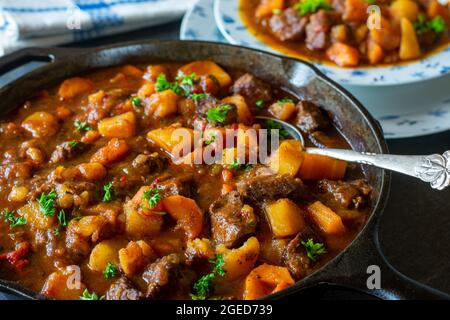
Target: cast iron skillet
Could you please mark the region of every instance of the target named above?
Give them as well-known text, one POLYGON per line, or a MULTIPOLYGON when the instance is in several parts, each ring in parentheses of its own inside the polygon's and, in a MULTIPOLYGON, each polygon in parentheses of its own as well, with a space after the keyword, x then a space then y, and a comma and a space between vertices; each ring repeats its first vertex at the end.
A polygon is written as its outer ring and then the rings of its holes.
MULTIPOLYGON (((45 61, 49 63, 0 88, 0 113, 4 113, 16 107, 26 99, 30 98, 40 90, 55 84, 68 77, 100 67, 106 67, 129 62, 140 63, 175 61, 183 62, 206 59, 211 59, 226 67, 235 68, 247 71, 273 84, 284 88, 302 99, 310 100, 331 112, 334 124, 343 134, 355 150, 387 154, 388 150, 379 125, 362 105, 349 93, 325 76, 309 63, 241 47, 205 42, 171 41, 139 41, 89 49, 67 48, 25 49, 0 59, 0 75, 31 61, 45 61)), ((366 225, 355 240, 348 247, 329 263, 315 273, 283 291, 267 297, 271 299, 286 297, 314 286, 326 284, 339 285, 359 290, 386 299, 448 299, 448 295, 410 279, 395 270, 381 253, 378 237, 378 223, 388 198, 390 175, 382 170, 371 167, 363 167, 368 182, 374 187, 371 202, 371 214, 366 225), (381 289, 369 289, 367 283, 369 276, 368 270, 379 270, 381 278, 381 289)), ((44 297, 17 284, 0 279, 0 288, 33 299, 40 299, 44 297)))

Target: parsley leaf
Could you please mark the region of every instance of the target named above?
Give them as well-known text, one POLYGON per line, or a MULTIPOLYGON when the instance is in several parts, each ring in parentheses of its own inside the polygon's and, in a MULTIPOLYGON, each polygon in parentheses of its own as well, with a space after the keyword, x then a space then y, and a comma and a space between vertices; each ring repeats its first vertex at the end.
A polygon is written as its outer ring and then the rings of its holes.
POLYGON ((209 145, 213 143, 214 143, 217 138, 217 136, 218 135, 214 134, 212 135, 211 135, 209 139, 204 141, 205 145, 209 145))
POLYGON ((215 264, 214 268, 210 273, 203 276, 197 280, 193 287, 194 292, 191 296, 193 300, 206 300, 210 295, 213 288, 213 284, 212 283, 214 279, 218 276, 225 276, 225 270, 223 269, 225 262, 222 254, 216 255, 215 260, 209 260, 209 262, 215 264))
POLYGON ((232 109, 230 105, 225 104, 225 105, 220 106, 215 108, 210 108, 207 113, 207 117, 208 121, 213 122, 219 123, 223 123, 226 119, 228 112, 232 109))
POLYGON ((62 227, 66 227, 68 224, 67 218, 66 214, 64 210, 61 210, 58 215, 58 221, 60 226, 62 227))
POLYGON ((177 95, 185 95, 183 88, 181 88, 178 84, 169 82, 165 74, 160 74, 157 79, 156 82, 155 87, 157 92, 166 91, 166 90, 170 90, 174 91, 177 95))
POLYGON ((197 74, 194 72, 189 75, 185 75, 176 77, 176 81, 180 81, 181 86, 187 91, 188 91, 189 93, 194 85, 196 77, 197 79, 197 74))
POLYGON ((281 99, 277 102, 283 104, 290 103, 294 103, 293 99, 292 99, 288 97, 285 97, 281 99))
POLYGON ((110 279, 116 277, 118 274, 118 270, 116 266, 110 262, 108 262, 108 263, 104 271, 103 270, 103 274, 105 278, 106 279, 110 279))
POLYGON ((111 182, 110 182, 103 186, 103 192, 104 192, 102 201, 105 202, 110 202, 114 196, 114 191, 113 186, 111 182))
POLYGON ((57 195, 55 190, 53 190, 47 194, 45 192, 41 194, 40 199, 39 197, 38 202, 40 205, 40 212, 44 214, 45 216, 52 217, 55 215, 55 200, 57 199, 57 195))
POLYGON ((68 142, 69 146, 73 148, 77 148, 79 146, 79 142, 75 141, 72 141, 68 142))
POLYGON ((321 243, 314 243, 313 239, 309 239, 306 242, 302 240, 301 243, 305 248, 307 253, 308 258, 313 261, 317 261, 318 256, 326 252, 324 245, 321 243))
POLYGON ((431 29, 436 33, 442 33, 446 31, 447 29, 447 25, 443 18, 440 16, 435 16, 428 24, 430 29, 431 29))
POLYGON ((76 129, 76 131, 80 132, 84 131, 88 131, 92 130, 92 127, 85 121, 81 122, 77 120, 77 121, 74 122, 74 125, 76 129))
POLYGON ((144 192, 141 205, 141 209, 146 210, 150 210, 155 208, 157 204, 161 201, 161 197, 159 189, 153 188, 145 191, 144 192), (145 202, 147 202, 147 206, 146 207, 145 202))
POLYGON ((273 120, 268 120, 266 121, 266 125, 269 135, 271 132, 271 130, 279 130, 279 133, 280 137, 285 138, 291 137, 289 133, 282 125, 278 123, 273 120))
POLYGON ((325 0, 303 0, 295 5, 294 8, 298 11, 301 16, 303 16, 309 13, 314 13, 318 11, 320 9, 330 10, 331 8, 330 4, 325 0))
POLYGON ((80 295, 80 300, 103 300, 106 298, 103 296, 99 297, 95 292, 90 293, 88 290, 89 289, 85 289, 82 295, 81 297, 80 295))
POLYGON ((446 31, 447 30, 447 26, 445 21, 444 20, 441 16, 437 16, 435 17, 431 20, 427 21, 427 19, 425 15, 421 14, 419 15, 418 15, 417 19, 413 24, 417 34, 419 34, 419 35, 431 30, 435 32, 436 33, 441 33, 446 31))
POLYGON ((2 211, 2 215, 3 215, 6 222, 9 223, 10 230, 18 226, 24 225, 28 222, 27 221, 24 217, 19 217, 14 215, 14 212, 10 211, 8 210, 10 209, 5 209, 2 211))
POLYGON ((131 98, 131 104, 136 107, 137 107, 141 106, 142 102, 142 100, 137 96, 135 96, 131 98))
POLYGON ((264 100, 260 99, 261 100, 257 100, 255 104, 257 108, 262 109, 265 107, 266 103, 264 100))
POLYGON ((280 15, 281 14, 281 10, 279 9, 273 9, 272 12, 273 15, 280 15))
POLYGON ((196 100, 204 98, 208 96, 209 95, 205 93, 201 93, 197 94, 195 93, 191 95, 191 99, 196 100))

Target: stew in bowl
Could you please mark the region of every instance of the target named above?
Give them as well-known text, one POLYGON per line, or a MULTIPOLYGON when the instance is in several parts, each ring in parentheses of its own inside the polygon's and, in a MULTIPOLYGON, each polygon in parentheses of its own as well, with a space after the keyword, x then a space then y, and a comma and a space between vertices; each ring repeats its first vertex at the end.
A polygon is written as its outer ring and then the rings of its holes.
POLYGON ((367 221, 372 188, 364 178, 360 167, 326 157, 304 154, 302 145, 271 121, 256 121, 255 116, 268 116, 287 121, 299 127, 307 138, 306 144, 327 148, 351 148, 330 120, 331 115, 310 101, 303 100, 249 73, 224 68, 211 60, 186 63, 164 63, 141 65, 125 65, 100 69, 64 80, 61 84, 43 91, 0 122, 0 247, 0 276, 55 299, 116 300, 168 299, 256 299, 284 289, 316 271, 338 254, 353 240, 367 221), (280 141, 264 161, 251 162, 249 158, 263 147, 260 133, 267 131, 280 141), (207 149, 215 160, 209 163, 203 154, 207 149), (179 131, 189 138, 180 140, 179 131), (178 153, 180 144, 187 153, 178 153))
POLYGON ((254 0, 244 1, 240 0, 241 15, 245 25, 263 42, 276 49, 314 61, 330 62, 341 67, 351 67, 389 65, 421 58, 441 47, 446 46, 449 42, 450 13, 448 4, 442 4, 436 0, 329 0, 254 0))

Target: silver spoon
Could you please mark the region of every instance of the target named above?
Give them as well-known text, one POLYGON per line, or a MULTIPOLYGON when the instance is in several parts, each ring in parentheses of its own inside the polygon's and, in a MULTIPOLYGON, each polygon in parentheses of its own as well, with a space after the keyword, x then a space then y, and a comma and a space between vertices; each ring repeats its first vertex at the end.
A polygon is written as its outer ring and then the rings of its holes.
MULTIPOLYGON (((357 152, 352 150, 338 149, 305 148, 305 153, 322 155, 341 160, 375 166, 381 168, 415 177, 431 184, 431 187, 438 190, 442 190, 450 185, 450 150, 443 153, 443 155, 436 154, 430 155, 414 156, 383 154, 379 154, 363 152, 357 152)), ((305 141, 302 134, 298 128, 284 121, 269 117, 257 116, 256 119, 265 120, 270 120, 280 124, 293 138, 300 141, 305 145, 305 141)))

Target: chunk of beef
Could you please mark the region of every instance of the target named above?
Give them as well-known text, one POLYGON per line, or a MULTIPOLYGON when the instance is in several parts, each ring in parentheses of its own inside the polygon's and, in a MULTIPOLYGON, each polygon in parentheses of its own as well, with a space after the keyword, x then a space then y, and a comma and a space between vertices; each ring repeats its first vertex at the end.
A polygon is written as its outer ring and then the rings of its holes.
POLYGON ((112 284, 106 293, 106 300, 140 300, 144 298, 143 293, 138 290, 130 280, 127 277, 123 276, 116 281, 116 282, 112 284))
POLYGON ((350 182, 342 181, 321 180, 318 184, 319 190, 323 193, 322 197, 326 204, 336 209, 346 209, 355 208, 357 209, 363 207, 367 204, 368 198, 372 190, 372 188, 363 180, 359 179, 350 182))
POLYGON ((190 290, 195 275, 188 269, 184 263, 182 256, 175 254, 170 254, 159 259, 146 267, 146 269, 143 274, 143 280, 147 283, 148 287, 146 295, 147 299, 153 299, 162 298, 164 295, 166 290, 173 290, 173 288, 177 288, 177 290, 181 292, 190 290))
POLYGON ((56 163, 70 159, 71 159, 79 155, 87 149, 87 145, 85 143, 79 142, 64 142, 64 143, 57 145, 50 158, 51 163, 56 163))
POLYGON ((243 210, 244 205, 242 197, 237 191, 234 191, 223 195, 210 206, 210 215, 213 239, 215 240, 216 244, 222 244, 229 248, 236 246, 242 241, 244 237, 255 232, 256 218, 253 213, 247 214, 247 211, 243 210))
POLYGON ((306 25, 308 21, 308 17, 301 17, 298 13, 294 8, 288 8, 278 15, 272 15, 269 21, 269 25, 273 33, 276 37, 282 41, 291 41, 300 40, 304 35, 306 25))
POLYGON ((334 11, 340 13, 342 15, 344 12, 346 7, 345 4, 346 0, 332 0, 332 7, 334 11))
POLYGON ((32 165, 28 162, 23 162, 21 163, 12 163, 1 165, 0 166, 0 179, 2 178, 8 180, 17 179, 22 180, 29 179, 32 175, 32 169, 33 169, 32 165))
POLYGON ((310 16, 308 25, 306 27, 306 38, 305 42, 308 49, 313 50, 320 50, 324 49, 327 45, 329 39, 329 33, 331 26, 330 20, 325 10, 319 10, 318 12, 310 16))
POLYGON ((242 181, 238 183, 238 190, 245 199, 254 203, 259 204, 263 201, 289 197, 298 193, 303 187, 303 186, 300 180, 288 175, 260 175, 242 181))
POLYGON ((234 94, 238 94, 242 95, 245 99, 250 108, 254 110, 259 110, 255 107, 257 100, 263 100, 267 102, 272 100, 273 98, 272 90, 270 85, 248 73, 237 79, 231 89, 234 94))
POLYGON ((156 183, 155 187, 161 190, 163 197, 174 195, 181 195, 190 198, 194 198, 196 191, 195 184, 194 175, 188 173, 184 174, 181 174, 178 176, 156 183))
POLYGON ((322 112, 316 105, 311 102, 305 101, 300 101, 297 105, 298 112, 296 119, 296 125, 303 131, 309 133, 320 130, 327 129, 329 124, 325 116, 322 112))
POLYGON ((305 229, 297 234, 295 238, 290 241, 286 247, 283 252, 282 257, 283 262, 289 270, 295 279, 300 279, 308 275, 311 271, 311 267, 314 262, 308 256, 305 248, 301 242, 311 239, 316 243, 322 243, 322 241, 314 232, 310 227, 306 227, 305 229))
POLYGON ((195 110, 196 114, 197 114, 203 118, 206 118, 209 109, 217 107, 219 104, 219 100, 214 97, 215 96, 209 95, 205 95, 207 96, 202 96, 196 99, 193 99, 195 106, 195 110))
POLYGON ((138 170, 143 174, 147 174, 162 171, 165 169, 168 163, 168 159, 156 152, 150 154, 140 154, 133 160, 132 165, 133 168, 138 170))

